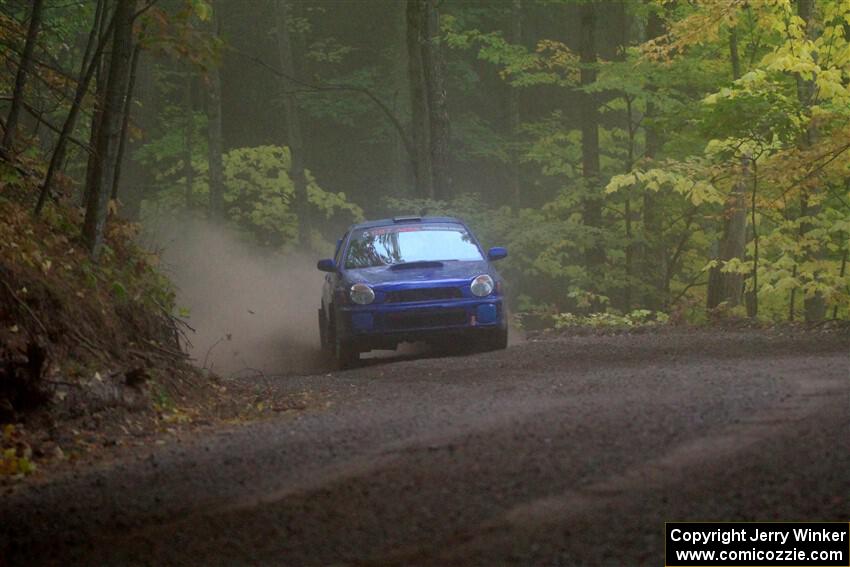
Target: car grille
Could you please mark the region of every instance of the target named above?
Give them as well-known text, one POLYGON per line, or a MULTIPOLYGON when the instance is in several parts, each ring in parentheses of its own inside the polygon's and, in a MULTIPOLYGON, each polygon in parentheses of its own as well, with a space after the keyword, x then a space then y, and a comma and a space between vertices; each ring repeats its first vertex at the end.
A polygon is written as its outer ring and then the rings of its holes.
POLYGON ((465 325, 467 321, 467 313, 465 309, 443 309, 425 310, 405 311, 386 314, 385 319, 386 324, 389 329, 398 330, 465 325))
POLYGON ((385 303, 400 303, 430 301, 448 300, 461 298, 462 294, 460 288, 456 287, 438 287, 434 288, 418 288, 387 292, 385 298, 385 303))

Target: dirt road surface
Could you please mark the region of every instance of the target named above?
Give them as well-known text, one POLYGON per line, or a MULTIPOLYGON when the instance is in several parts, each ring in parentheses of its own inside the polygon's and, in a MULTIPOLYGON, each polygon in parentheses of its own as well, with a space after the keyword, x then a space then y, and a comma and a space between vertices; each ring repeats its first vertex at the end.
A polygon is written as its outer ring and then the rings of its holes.
POLYGON ((384 362, 347 372, 272 379, 270 386, 313 399, 310 409, 180 439, 109 464, 64 474, 47 482, 20 485, 0 499, 0 564, 113 565, 662 565, 664 521, 711 520, 850 520, 850 371, 847 335, 822 333, 680 332, 655 334, 559 338, 528 342, 494 354, 384 362))

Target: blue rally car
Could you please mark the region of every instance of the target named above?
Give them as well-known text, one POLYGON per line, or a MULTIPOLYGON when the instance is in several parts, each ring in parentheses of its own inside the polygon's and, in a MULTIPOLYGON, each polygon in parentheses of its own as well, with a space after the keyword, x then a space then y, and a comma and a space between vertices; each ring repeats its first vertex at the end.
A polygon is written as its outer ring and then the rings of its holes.
POLYGON ((448 217, 398 217, 353 225, 339 241, 334 258, 318 261, 317 268, 326 273, 318 317, 322 347, 333 354, 340 367, 351 366, 359 360, 359 354, 374 349, 394 349, 400 342, 424 341, 434 344, 459 345, 489 350, 506 348, 507 342, 507 324, 503 299, 502 280, 490 262, 506 257, 507 251, 501 247, 492 248, 485 254, 476 238, 462 221, 448 217))

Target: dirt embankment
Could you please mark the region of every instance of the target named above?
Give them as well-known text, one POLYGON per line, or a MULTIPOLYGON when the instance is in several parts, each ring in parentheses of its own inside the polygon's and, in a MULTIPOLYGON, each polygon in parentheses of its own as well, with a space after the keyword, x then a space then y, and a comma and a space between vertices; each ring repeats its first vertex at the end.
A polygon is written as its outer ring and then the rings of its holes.
POLYGON ((81 218, 77 209, 49 205, 40 218, 34 218, 25 194, 20 200, 0 199, 0 424, 4 425, 0 439, 0 479, 32 472, 35 465, 77 456, 87 445, 99 442, 103 430, 114 435, 147 429, 191 391, 193 400, 201 399, 213 392, 191 367, 178 342, 179 324, 170 313, 171 289, 156 269, 156 258, 135 245, 136 226, 116 219, 109 223, 104 250, 96 262, 90 258, 79 238, 81 218))
POLYGON ((117 445, 145 446, 188 427, 269 414, 302 404, 299 400, 268 398, 267 376, 301 372, 318 366, 313 303, 304 299, 316 297, 318 271, 307 271, 307 260, 258 252, 225 230, 214 230, 202 222, 180 221, 161 226, 156 235, 164 258, 139 243, 139 226, 113 219, 108 224, 107 245, 97 262, 89 257, 79 239, 80 214, 72 208, 48 207, 41 218, 34 218, 24 197, 20 202, 0 200, 0 483, 6 484, 24 475, 62 468, 70 462, 102 458, 117 445), (184 321, 175 305, 189 308, 184 321), (177 288, 164 275, 174 277, 177 288))

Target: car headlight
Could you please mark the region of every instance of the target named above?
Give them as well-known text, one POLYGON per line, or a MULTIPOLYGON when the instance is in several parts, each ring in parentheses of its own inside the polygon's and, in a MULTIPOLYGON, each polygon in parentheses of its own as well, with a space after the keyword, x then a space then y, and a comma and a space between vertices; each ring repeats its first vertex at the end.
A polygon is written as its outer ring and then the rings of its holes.
POLYGON ((483 297, 490 295, 494 288, 494 281, 489 275, 483 274, 485 275, 480 275, 473 279, 470 288, 474 296, 483 297))
POLYGON ((351 286, 350 291, 350 297, 353 302, 357 304, 364 305, 371 304, 375 298, 375 294, 371 287, 365 284, 358 283, 351 286))

